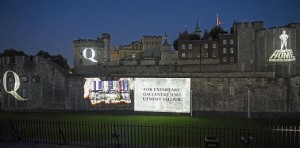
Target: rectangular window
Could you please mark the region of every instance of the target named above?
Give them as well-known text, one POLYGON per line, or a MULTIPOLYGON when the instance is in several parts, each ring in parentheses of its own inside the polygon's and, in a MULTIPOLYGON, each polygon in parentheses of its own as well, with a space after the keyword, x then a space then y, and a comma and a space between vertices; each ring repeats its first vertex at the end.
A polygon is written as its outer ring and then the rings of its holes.
POLYGON ((185 58, 185 53, 182 53, 181 57, 182 55, 182 58, 185 58))
POLYGON ((234 49, 231 47, 230 49, 230 53, 234 53, 234 49))
POLYGON ((230 41, 230 44, 234 44, 234 40, 232 38, 230 41))
POLYGON ((216 52, 213 52, 212 55, 212 57, 216 57, 216 52))
POLYGON ((189 44, 189 49, 192 49, 192 44, 189 44))
POLYGON ((200 53, 197 53, 196 57, 197 55, 197 58, 200 58, 200 53))
POLYGON ((27 83, 29 81, 28 78, 29 77, 23 76, 21 78, 21 82, 23 83, 27 83))
POLYGON ((226 45, 227 44, 227 40, 223 40, 223 44, 226 45))
POLYGON ((189 53, 188 56, 190 58, 192 58, 192 53, 189 53))
POLYGON ((223 53, 226 54, 227 53, 227 49, 225 48, 223 48, 223 53))
POLYGON ((223 57, 223 61, 224 63, 227 62, 227 57, 223 57))
POLYGON ((41 81, 40 77, 39 76, 36 76, 32 77, 32 82, 35 83, 40 83, 41 81))
POLYGON ((216 44, 214 42, 213 44, 213 49, 217 48, 216 47, 216 44))
POLYGON ((208 52, 207 51, 204 53, 204 57, 208 57, 208 52))
POLYGON ((135 58, 135 54, 132 54, 132 58, 135 58))
POLYGON ((245 37, 245 32, 243 32, 242 35, 242 37, 245 37))
POLYGON ((230 62, 234 62, 234 57, 230 57, 230 62))
POLYGON ((185 45, 184 44, 180 46, 182 47, 180 48, 185 49, 185 45))
POLYGON ((27 91, 28 90, 24 89, 23 88, 22 93, 23 98, 26 98, 27 96, 27 91))
POLYGON ((205 44, 204 47, 206 50, 208 48, 208 44, 205 44))

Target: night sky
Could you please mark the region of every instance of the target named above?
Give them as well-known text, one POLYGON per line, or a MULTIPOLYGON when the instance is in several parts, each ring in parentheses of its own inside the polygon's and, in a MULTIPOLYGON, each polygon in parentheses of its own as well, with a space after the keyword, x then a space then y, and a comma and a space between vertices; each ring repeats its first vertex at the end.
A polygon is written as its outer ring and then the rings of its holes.
POLYGON ((124 44, 129 44, 133 41, 140 40, 143 35, 163 35, 165 31, 167 32, 171 43, 177 37, 179 32, 183 31, 186 25, 188 31, 193 32, 198 17, 199 21, 200 30, 209 29, 216 25, 216 15, 218 13, 223 22, 222 28, 229 31, 234 19, 238 22, 247 21, 264 21, 266 27, 279 27, 294 22, 300 23, 300 0, 195 0, 129 0, 30 0, 0 0, 0 51, 10 48, 21 50, 28 54, 36 54, 38 50, 43 50, 47 51, 51 54, 61 54, 68 59, 69 65, 73 68, 72 41, 79 38, 95 39, 103 33, 106 32, 110 34, 112 39, 111 45, 118 47, 124 44))

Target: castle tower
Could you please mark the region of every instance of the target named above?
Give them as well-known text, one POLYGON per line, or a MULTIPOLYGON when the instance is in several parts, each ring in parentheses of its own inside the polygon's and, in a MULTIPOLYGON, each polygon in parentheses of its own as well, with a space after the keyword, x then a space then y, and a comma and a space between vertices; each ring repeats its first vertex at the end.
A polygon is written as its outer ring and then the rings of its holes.
POLYGON ((103 42, 104 47, 103 52, 103 62, 105 63, 110 61, 110 53, 111 55, 110 50, 110 42, 111 38, 109 34, 107 33, 103 33, 101 39, 103 42))
POLYGON ((156 49, 160 49, 162 40, 162 36, 143 36, 141 41, 143 46, 143 51, 156 49))
POLYGON ((101 37, 102 38, 98 37, 96 40, 90 39, 83 39, 79 38, 78 40, 74 40, 73 43, 73 48, 74 64, 74 68, 76 72, 80 72, 80 67, 91 66, 96 65, 103 64, 110 61, 110 35, 107 33, 103 33, 101 37))

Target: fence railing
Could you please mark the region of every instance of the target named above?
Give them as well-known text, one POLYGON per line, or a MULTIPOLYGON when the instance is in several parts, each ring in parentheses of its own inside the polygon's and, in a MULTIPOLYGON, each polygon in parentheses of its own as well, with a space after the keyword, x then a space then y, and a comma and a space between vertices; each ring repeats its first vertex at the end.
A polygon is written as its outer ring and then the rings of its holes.
POLYGON ((75 121, 45 121, 27 120, 5 119, 0 119, 0 141, 27 142, 49 144, 69 145, 95 147, 157 147, 205 147, 206 145, 205 137, 208 138, 215 137, 221 148, 241 148, 245 147, 254 148, 300 148, 300 126, 274 126, 250 128, 251 127, 205 127, 193 125, 158 124, 138 123, 91 122, 75 121))

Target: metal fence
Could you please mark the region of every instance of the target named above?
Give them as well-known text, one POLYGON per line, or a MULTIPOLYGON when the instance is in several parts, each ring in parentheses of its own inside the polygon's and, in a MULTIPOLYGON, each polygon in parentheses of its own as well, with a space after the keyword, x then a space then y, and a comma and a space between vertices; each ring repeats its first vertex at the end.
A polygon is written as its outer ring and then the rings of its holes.
MULTIPOLYGON (((241 148, 245 147, 254 148, 300 148, 300 126, 274 126, 250 128, 251 127, 206 127, 191 125, 159 124, 135 123, 94 122, 72 121, 47 121, 27 120, 5 119, 0 119, 0 141, 26 142, 37 143, 50 144, 69 145, 91 147, 155 147, 205 147, 209 146, 205 140, 214 139, 213 142, 218 143, 218 146, 222 148, 241 148)), ((213 147, 217 145, 209 145, 213 147)))

